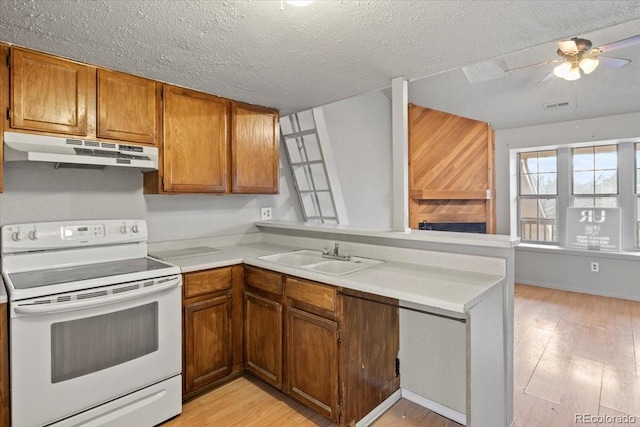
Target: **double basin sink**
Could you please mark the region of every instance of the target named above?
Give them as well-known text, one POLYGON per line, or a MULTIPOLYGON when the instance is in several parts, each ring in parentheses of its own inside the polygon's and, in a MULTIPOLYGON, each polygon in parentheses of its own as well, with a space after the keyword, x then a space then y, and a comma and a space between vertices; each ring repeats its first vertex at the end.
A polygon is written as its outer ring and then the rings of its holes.
POLYGON ((302 249, 293 251, 257 257, 259 259, 283 265, 300 268, 321 273, 333 275, 344 275, 372 267, 379 264, 385 263, 387 261, 353 256, 348 259, 328 259, 319 251, 302 249))

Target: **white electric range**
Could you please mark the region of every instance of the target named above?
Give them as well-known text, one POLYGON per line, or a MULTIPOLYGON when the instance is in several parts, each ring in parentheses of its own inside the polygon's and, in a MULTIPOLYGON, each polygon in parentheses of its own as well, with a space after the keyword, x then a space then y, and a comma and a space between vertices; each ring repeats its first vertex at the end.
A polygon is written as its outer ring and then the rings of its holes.
POLYGON ((3 226, 1 231, 2 275, 8 291, 10 319, 11 414, 13 427, 52 426, 152 426, 181 413, 181 276, 179 267, 147 257, 147 225, 143 220, 88 220, 82 221, 35 223, 3 226))

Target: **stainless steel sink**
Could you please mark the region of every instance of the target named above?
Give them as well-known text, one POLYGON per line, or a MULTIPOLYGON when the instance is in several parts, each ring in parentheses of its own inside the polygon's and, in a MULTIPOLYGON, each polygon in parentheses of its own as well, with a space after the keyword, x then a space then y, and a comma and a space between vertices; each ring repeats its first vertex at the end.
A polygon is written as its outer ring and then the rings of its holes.
POLYGON ((375 266, 386 262, 387 261, 353 256, 348 260, 339 260, 327 259, 322 256, 322 252, 302 249, 294 251, 275 254, 258 257, 260 259, 278 264, 296 267, 325 274, 336 275, 344 275, 375 266))

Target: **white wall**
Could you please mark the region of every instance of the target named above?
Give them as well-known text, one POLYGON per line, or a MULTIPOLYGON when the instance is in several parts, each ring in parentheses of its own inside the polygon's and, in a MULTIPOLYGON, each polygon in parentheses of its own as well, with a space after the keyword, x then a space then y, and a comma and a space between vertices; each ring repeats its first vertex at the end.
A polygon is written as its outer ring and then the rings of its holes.
MULTIPOLYGON (((532 284, 590 293, 640 300, 640 290, 635 282, 640 270, 640 258, 631 256, 618 256, 587 251, 574 251, 550 250, 543 252, 521 246, 516 249, 516 283, 532 284), (590 261, 600 262, 600 273, 592 273, 588 271, 590 261)), ((511 225, 511 207, 515 195, 510 193, 510 182, 517 171, 510 169, 510 160, 509 151, 513 149, 627 138, 640 137, 640 113, 629 114, 521 128, 496 131, 496 168, 497 218, 497 230, 499 234, 517 234, 511 225)))
POLYGON ((323 110, 350 225, 379 229, 386 229, 391 227, 392 181, 391 102, 382 92, 375 91, 323 106, 323 110))
POLYGON ((65 220, 136 218, 148 220, 150 242, 215 236, 258 231, 251 223, 259 220, 259 207, 272 206, 274 219, 291 220, 302 220, 297 197, 289 191, 292 187, 289 169, 281 160, 280 194, 255 196, 235 195, 144 195, 142 191, 142 174, 138 171, 122 168, 108 168, 104 171, 66 169, 54 170, 52 164, 24 163, 5 163, 4 178, 4 193, 0 195, 0 225, 18 223, 65 220))

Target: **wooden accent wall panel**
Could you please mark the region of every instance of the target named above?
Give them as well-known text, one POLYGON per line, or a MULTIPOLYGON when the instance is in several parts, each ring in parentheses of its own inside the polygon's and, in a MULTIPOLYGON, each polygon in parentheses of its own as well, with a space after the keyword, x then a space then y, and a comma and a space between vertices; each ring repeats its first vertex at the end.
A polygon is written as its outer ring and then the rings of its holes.
POLYGON ((487 233, 495 233, 494 185, 494 150, 493 130, 488 123, 482 122, 411 104, 409 108, 409 169, 410 227, 416 229, 423 220, 430 222, 487 222, 487 233))

